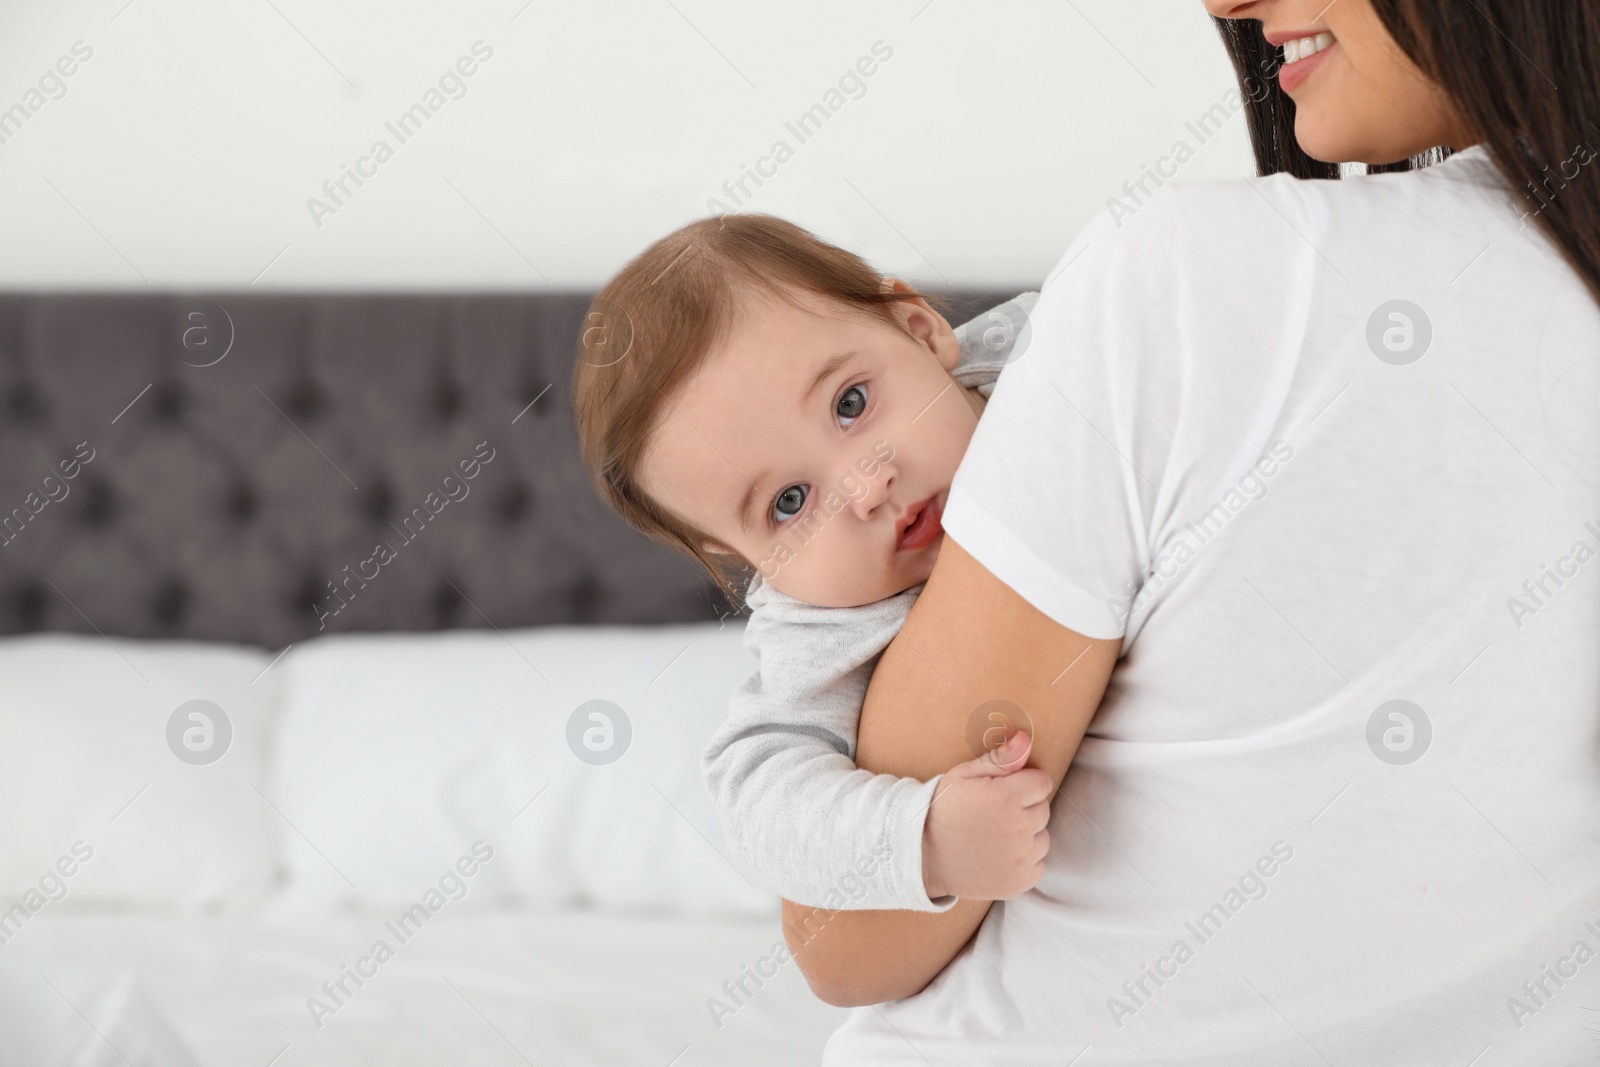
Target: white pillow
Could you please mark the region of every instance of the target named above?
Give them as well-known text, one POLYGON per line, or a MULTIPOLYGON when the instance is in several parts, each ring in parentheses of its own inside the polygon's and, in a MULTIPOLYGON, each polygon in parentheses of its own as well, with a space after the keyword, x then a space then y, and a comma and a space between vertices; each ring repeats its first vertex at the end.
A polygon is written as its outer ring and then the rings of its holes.
POLYGON ((331 900, 407 907, 418 902, 457 908, 494 899, 557 905, 581 904, 688 912, 771 914, 777 898, 752 886, 730 863, 698 769, 700 752, 726 712, 731 693, 757 666, 742 646, 743 621, 656 627, 562 627, 428 634, 330 635, 297 646, 284 658, 284 721, 270 796, 297 830, 287 847, 292 871, 287 904, 316 906, 331 900), (632 732, 624 750, 622 719, 602 704, 583 709, 570 746, 569 724, 580 705, 599 700, 621 707, 632 732), (575 753, 607 743, 617 761, 595 765, 575 753), (607 720, 587 718, 598 707, 607 720))
MULTIPOLYGON (((39 910, 107 903, 168 906, 178 909, 247 907, 273 891, 279 864, 271 812, 254 786, 263 784, 263 736, 278 696, 277 667, 258 679, 273 657, 261 649, 198 642, 142 640, 59 634, 0 638, 0 811, 6 812, 5 847, 0 850, 0 942, 18 934, 39 910), (182 735, 206 724, 181 715, 178 746, 194 760, 222 753, 211 763, 187 762, 168 744, 169 724, 179 707, 199 699, 220 707, 232 733, 224 748, 222 721, 211 713, 210 750, 183 749, 182 735)), ((205 743, 204 733, 190 732, 191 745, 205 743)))

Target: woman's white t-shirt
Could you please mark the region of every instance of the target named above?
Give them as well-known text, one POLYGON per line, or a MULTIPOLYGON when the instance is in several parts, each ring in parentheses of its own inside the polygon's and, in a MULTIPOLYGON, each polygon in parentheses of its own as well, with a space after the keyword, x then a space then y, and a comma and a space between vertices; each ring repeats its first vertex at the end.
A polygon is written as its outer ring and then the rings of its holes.
POLYGON ((1083 635, 1124 638, 1122 657, 1053 807, 1047 872, 1036 890, 994 907, 972 941, 918 997, 856 1011, 829 1044, 825 1064, 1455 1065, 1558 1064, 1594 1056, 1600 997, 1600 310, 1477 146, 1419 172, 1319 181, 1272 178, 1168 185, 1130 218, 1101 217, 1079 236, 1045 285, 1020 353, 1002 375, 954 481, 943 520, 948 535, 1043 613, 1083 635))

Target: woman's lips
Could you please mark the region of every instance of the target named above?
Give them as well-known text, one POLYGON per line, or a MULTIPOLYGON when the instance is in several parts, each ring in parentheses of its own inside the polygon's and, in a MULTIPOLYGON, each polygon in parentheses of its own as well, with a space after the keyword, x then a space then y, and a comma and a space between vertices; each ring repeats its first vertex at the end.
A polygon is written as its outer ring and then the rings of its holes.
POLYGON ((936 495, 922 504, 914 520, 902 533, 897 543, 897 551, 913 551, 926 547, 939 537, 943 531, 941 523, 942 507, 936 495))
POLYGON ((1337 40, 1309 56, 1291 63, 1282 64, 1278 71, 1279 86, 1287 93, 1292 92, 1302 84, 1325 60, 1330 53, 1340 45, 1337 40))

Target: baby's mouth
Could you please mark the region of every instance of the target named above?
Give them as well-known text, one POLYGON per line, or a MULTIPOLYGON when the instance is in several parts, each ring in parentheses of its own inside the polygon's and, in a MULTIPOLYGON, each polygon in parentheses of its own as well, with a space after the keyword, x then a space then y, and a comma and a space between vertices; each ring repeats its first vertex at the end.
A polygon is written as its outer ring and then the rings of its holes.
POLYGON ((903 520, 909 518, 909 522, 902 526, 895 547, 896 552, 916 551, 925 548, 936 540, 943 531, 941 522, 943 506, 940 497, 936 495, 911 506, 903 520))

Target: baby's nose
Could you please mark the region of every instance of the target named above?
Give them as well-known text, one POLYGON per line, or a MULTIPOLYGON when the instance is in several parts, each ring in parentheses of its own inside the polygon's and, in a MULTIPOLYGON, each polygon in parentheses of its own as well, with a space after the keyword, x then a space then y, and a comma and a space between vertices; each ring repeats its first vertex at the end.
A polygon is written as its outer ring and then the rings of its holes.
POLYGON ((863 477, 858 470, 851 469, 850 480, 843 484, 855 486, 855 490, 850 496, 852 509, 858 518, 865 520, 870 519, 889 497, 889 491, 894 471, 889 467, 881 464, 872 477, 863 477))

